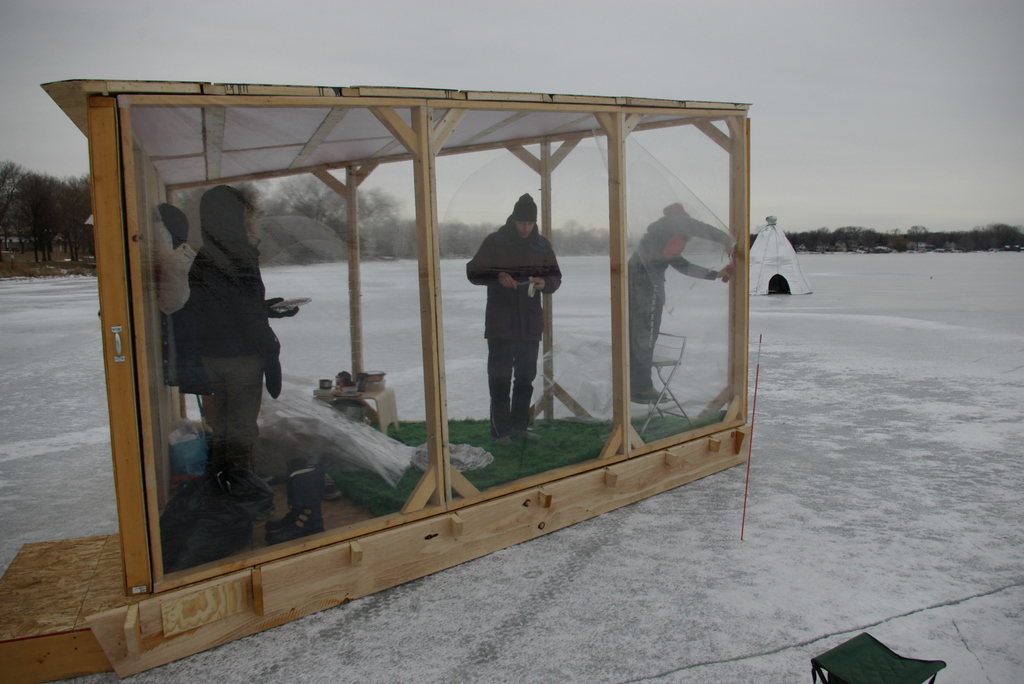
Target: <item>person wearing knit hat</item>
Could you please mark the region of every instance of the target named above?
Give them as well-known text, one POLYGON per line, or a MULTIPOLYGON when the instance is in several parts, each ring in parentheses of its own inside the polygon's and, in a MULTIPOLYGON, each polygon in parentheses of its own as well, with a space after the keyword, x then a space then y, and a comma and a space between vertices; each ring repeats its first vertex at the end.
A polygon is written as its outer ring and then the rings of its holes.
POLYGON ((698 238, 718 243, 730 255, 735 243, 728 234, 713 226, 694 219, 682 204, 674 203, 663 208, 663 216, 649 226, 628 263, 630 364, 630 378, 631 400, 636 403, 651 403, 659 400, 661 393, 654 388, 652 373, 654 347, 659 335, 663 309, 665 302, 665 274, 669 266, 680 273, 698 279, 729 281, 734 268, 732 263, 720 270, 711 270, 690 262, 681 255, 692 240, 698 238))
POLYGON ((528 193, 519 197, 505 224, 485 238, 477 252, 467 265, 467 277, 471 283, 487 287, 487 301, 485 315, 485 336, 488 346, 488 386, 490 397, 491 436, 506 444, 514 438, 538 438, 528 428, 538 354, 544 328, 542 293, 549 296, 561 285, 561 273, 550 243, 537 229, 537 205, 528 193))

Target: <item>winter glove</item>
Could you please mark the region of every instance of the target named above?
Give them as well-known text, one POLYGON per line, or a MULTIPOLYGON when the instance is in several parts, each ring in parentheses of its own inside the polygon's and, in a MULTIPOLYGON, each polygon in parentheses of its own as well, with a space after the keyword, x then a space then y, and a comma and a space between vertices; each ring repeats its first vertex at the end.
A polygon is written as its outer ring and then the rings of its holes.
POLYGON ((279 358, 280 344, 275 335, 271 332, 270 337, 263 346, 261 354, 264 360, 264 371, 266 388, 271 397, 276 399, 280 395, 282 387, 282 372, 279 358))
POLYGON ((279 360, 276 356, 275 358, 265 360, 264 367, 265 380, 267 390, 271 397, 275 399, 280 395, 282 387, 282 372, 279 360))
POLYGON ((282 297, 277 297, 265 301, 269 318, 281 318, 294 316, 298 313, 299 307, 295 306, 284 309, 275 309, 274 306, 284 301, 282 297))

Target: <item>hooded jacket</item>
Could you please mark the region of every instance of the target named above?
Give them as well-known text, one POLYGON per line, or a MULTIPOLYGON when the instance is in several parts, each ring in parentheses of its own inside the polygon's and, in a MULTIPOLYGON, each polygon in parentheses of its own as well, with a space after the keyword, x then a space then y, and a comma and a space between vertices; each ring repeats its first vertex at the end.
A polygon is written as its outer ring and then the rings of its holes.
POLYGON ((552 295, 561 285, 561 272, 549 241, 540 234, 536 226, 526 238, 520 238, 511 216, 504 226, 485 238, 473 259, 467 265, 467 278, 473 284, 487 287, 487 301, 485 317, 485 338, 530 341, 542 340, 544 324, 541 292, 552 295), (531 298, 528 294, 529 288, 524 284, 513 289, 502 286, 497 278, 501 272, 506 272, 518 282, 526 283, 532 277, 544 278, 546 287, 531 298))
POLYGON ((649 226, 630 261, 630 269, 644 269, 653 281, 664 282, 666 269, 670 266, 682 274, 700 279, 714 279, 717 272, 693 263, 679 255, 692 238, 700 238, 721 244, 727 252, 733 248, 733 240, 728 234, 715 227, 684 215, 671 214, 663 216, 649 226))
POLYGON ((200 213, 203 244, 194 261, 189 274, 190 296, 187 306, 194 314, 196 327, 196 342, 200 356, 222 358, 257 355, 263 358, 268 367, 268 388, 275 397, 271 381, 271 367, 279 365, 278 357, 280 345, 268 322, 269 310, 265 301, 265 288, 260 275, 258 249, 249 243, 245 227, 245 202, 238 189, 221 185, 203 194, 200 204, 200 213))

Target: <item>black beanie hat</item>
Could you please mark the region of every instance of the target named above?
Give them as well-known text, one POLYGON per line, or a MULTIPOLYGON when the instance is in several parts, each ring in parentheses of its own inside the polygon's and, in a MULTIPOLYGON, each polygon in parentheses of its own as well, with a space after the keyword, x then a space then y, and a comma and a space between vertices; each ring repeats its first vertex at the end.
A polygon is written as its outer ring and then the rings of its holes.
POLYGON ((510 218, 515 221, 537 222, 537 206, 530 194, 526 193, 521 196, 516 203, 512 214, 510 218))

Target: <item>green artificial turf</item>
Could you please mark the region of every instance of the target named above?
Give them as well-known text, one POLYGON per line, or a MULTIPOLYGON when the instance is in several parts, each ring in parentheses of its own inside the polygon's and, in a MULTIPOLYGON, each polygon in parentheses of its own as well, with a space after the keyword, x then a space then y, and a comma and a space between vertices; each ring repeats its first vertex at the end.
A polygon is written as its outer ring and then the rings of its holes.
MULTIPOLYGON (((490 436, 489 420, 449 421, 449 444, 466 444, 482 447, 493 455, 494 461, 484 468, 462 473, 477 489, 481 490, 560 467, 597 458, 611 432, 611 421, 581 421, 569 420, 535 421, 530 429, 542 439, 516 439, 510 444, 500 444, 490 436)), ((422 471, 410 467, 395 486, 391 487, 376 473, 364 471, 339 471, 330 473, 338 487, 349 500, 378 517, 399 511, 409 497, 422 476, 422 471)), ((652 419, 644 436, 645 440, 650 441, 722 420, 724 413, 719 413, 705 420, 690 424, 682 418, 658 417, 652 419)), ((411 446, 418 446, 426 442, 426 425, 422 422, 400 423, 400 432, 388 431, 391 436, 411 446)), ((634 427, 639 431, 643 426, 643 420, 634 420, 634 427)))

